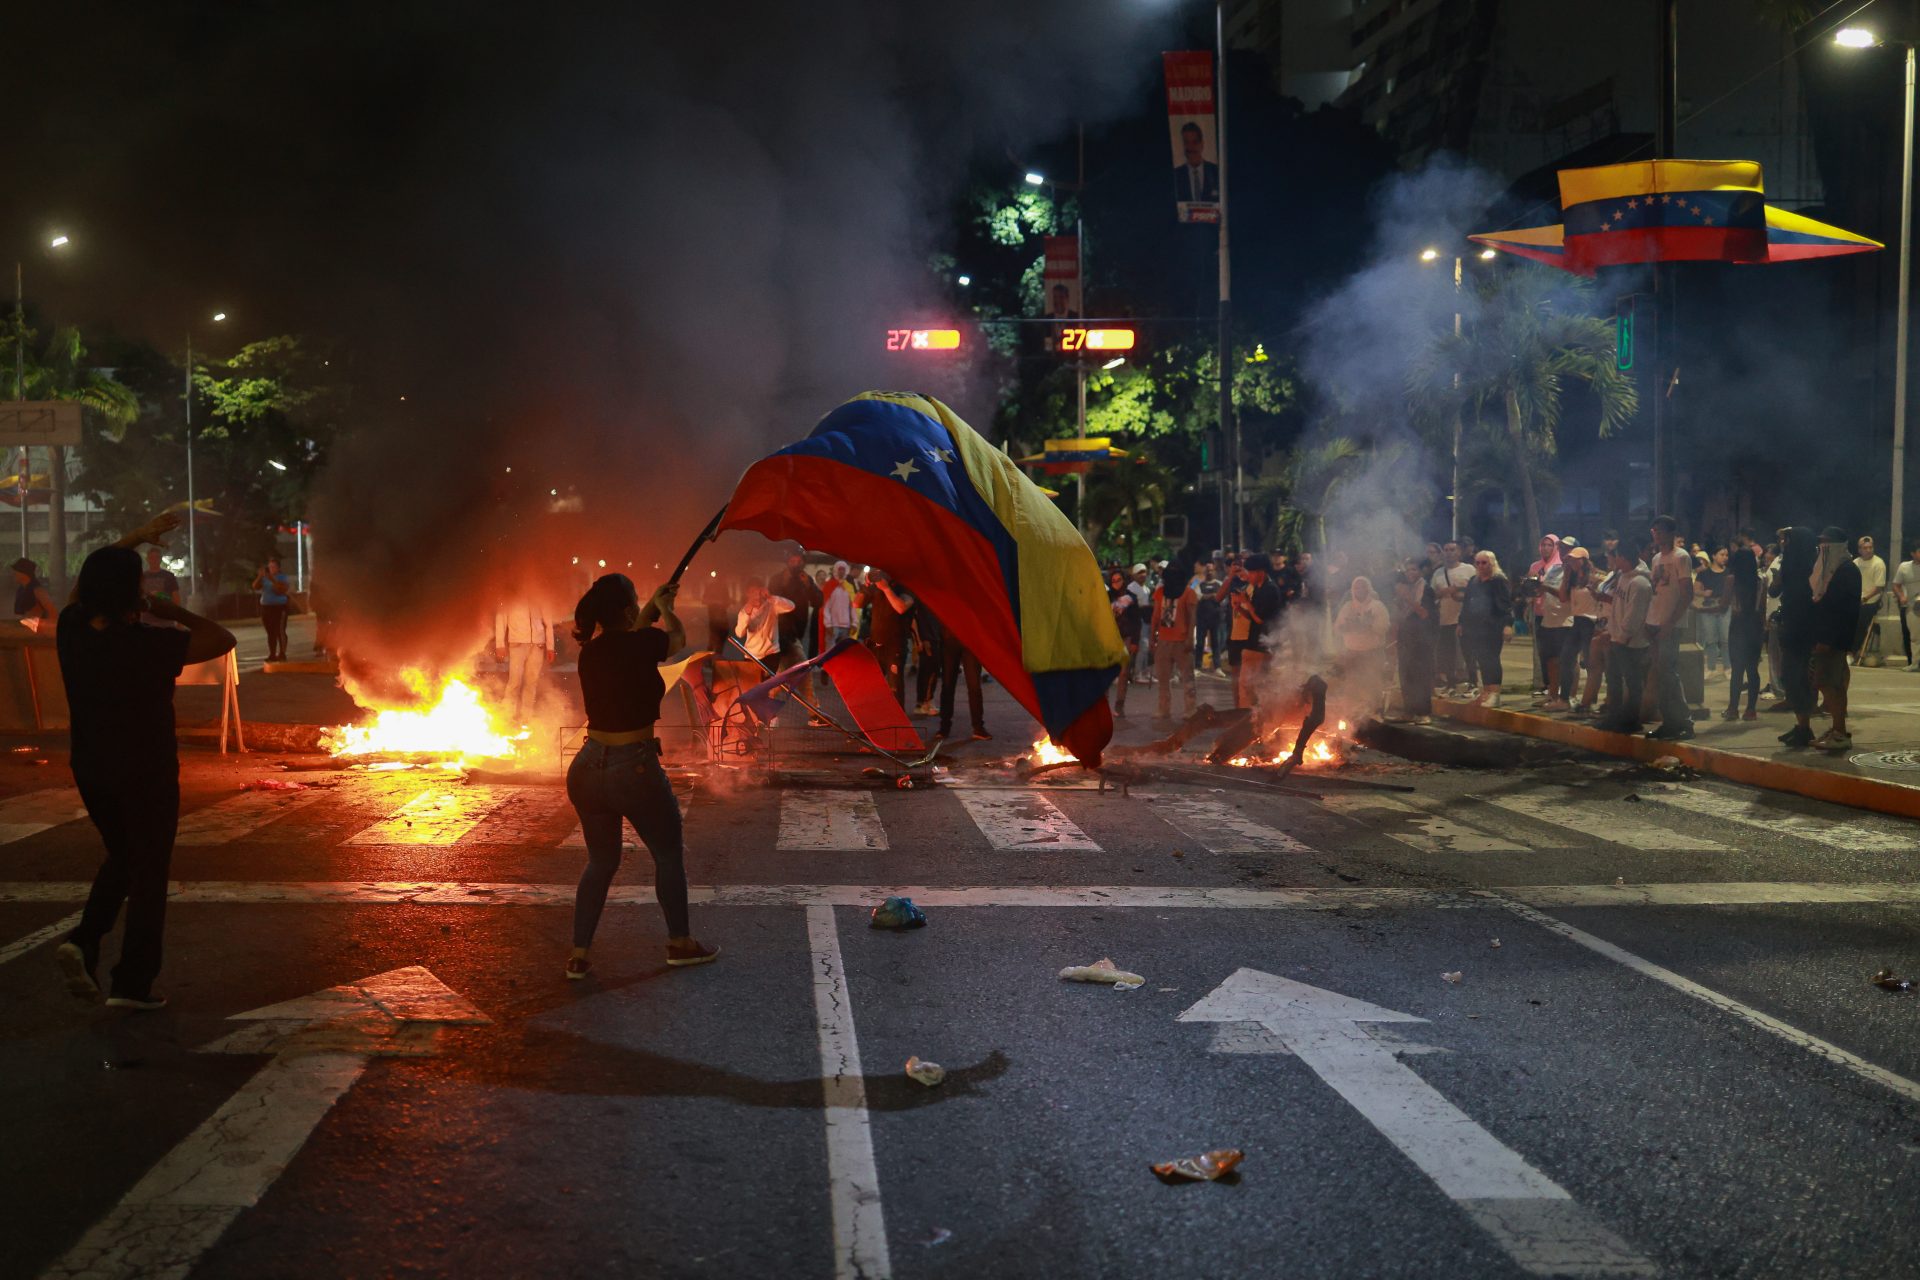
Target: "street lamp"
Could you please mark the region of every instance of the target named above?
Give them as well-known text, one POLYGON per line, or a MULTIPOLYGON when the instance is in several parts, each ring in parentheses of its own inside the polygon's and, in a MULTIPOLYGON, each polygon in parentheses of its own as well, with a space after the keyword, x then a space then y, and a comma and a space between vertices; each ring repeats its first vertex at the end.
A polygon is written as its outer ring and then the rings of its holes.
POLYGON ((1895 554, 1904 553, 1904 460, 1907 417, 1909 331, 1910 270, 1916 66, 1915 45, 1910 41, 1883 41, 1867 28, 1847 27, 1835 32, 1836 45, 1851 49, 1864 49, 1892 43, 1904 47, 1904 85, 1901 195, 1896 326, 1895 392, 1892 457, 1891 533, 1895 554))
POLYGON ((1126 358, 1122 356, 1113 358, 1102 365, 1103 370, 1110 371, 1126 363, 1126 358))
POLYGON ((55 248, 65 247, 69 242, 69 237, 64 234, 60 234, 53 237, 50 241, 50 247, 55 248))
POLYGON ((286 472, 288 469, 285 464, 277 460, 270 459, 267 464, 280 472, 286 472))
POLYGON ((1043 174, 1033 171, 1027 171, 1024 175, 1024 181, 1029 185, 1038 187, 1045 184, 1047 180, 1043 174))

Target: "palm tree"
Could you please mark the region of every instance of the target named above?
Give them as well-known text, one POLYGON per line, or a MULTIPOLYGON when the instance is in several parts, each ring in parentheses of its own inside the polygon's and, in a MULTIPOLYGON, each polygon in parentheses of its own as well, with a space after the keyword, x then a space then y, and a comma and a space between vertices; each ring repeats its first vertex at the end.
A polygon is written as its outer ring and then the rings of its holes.
POLYGON ((1595 396, 1599 435, 1609 435, 1637 413, 1637 392, 1632 381, 1616 367, 1612 326, 1590 313, 1591 288, 1543 270, 1520 268, 1497 273, 1492 281, 1476 289, 1462 334, 1443 333, 1417 358, 1408 378, 1408 397, 1417 421, 1450 429, 1457 415, 1477 424, 1502 416, 1513 469, 1518 474, 1530 543, 1537 542, 1542 528, 1531 463, 1555 457, 1566 382, 1583 382, 1595 396))
MULTIPOLYGON (((86 364, 86 349, 76 327, 57 328, 38 359, 26 364, 21 376, 8 380, 17 384, 10 388, 19 398, 40 401, 74 401, 97 416, 109 436, 118 441, 139 414, 139 399, 132 389, 116 380, 110 372, 86 364)), ((65 584, 67 548, 63 501, 67 491, 66 448, 56 445, 49 448, 52 490, 49 508, 49 565, 57 591, 65 584)), ((23 347, 32 334, 23 326, 17 336, 23 347)))

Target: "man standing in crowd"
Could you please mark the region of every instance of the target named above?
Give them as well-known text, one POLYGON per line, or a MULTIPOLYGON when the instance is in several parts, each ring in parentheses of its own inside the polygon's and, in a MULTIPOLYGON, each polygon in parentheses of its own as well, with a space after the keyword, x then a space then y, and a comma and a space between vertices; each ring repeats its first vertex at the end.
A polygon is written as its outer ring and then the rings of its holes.
MULTIPOLYGON (((791 601, 794 608, 778 615, 779 660, 776 665, 783 669, 805 662, 805 638, 808 633, 810 616, 822 603, 822 593, 805 570, 804 552, 796 547, 787 554, 785 569, 770 580, 768 587, 771 594, 791 601)), ((809 705, 815 704, 813 677, 810 669, 797 688, 798 695, 809 705)))
POLYGON ((180 591, 177 577, 165 567, 161 551, 157 547, 149 548, 146 554, 146 570, 142 573, 141 590, 146 597, 179 604, 180 591))
POLYGON ((1268 627, 1279 617, 1282 607, 1279 589, 1269 578, 1271 564, 1266 555, 1256 553, 1246 556, 1243 563, 1249 586, 1247 591, 1234 597, 1233 606, 1246 621, 1247 635, 1240 657, 1236 690, 1236 707, 1255 707, 1259 702, 1269 655, 1266 634, 1268 627))
MULTIPOLYGON (((1138 616, 1143 619, 1150 618, 1152 587, 1149 581, 1148 566, 1144 563, 1137 563, 1133 565, 1127 589, 1134 599, 1138 616)), ((1141 643, 1134 662, 1134 675, 1137 680, 1152 681, 1152 655, 1153 639, 1151 626, 1143 626, 1141 643)))
POLYGON ((1196 673, 1204 668, 1209 656, 1213 667, 1218 670, 1222 665, 1222 657, 1218 645, 1218 636, 1221 608, 1218 597, 1221 585, 1212 562, 1207 563, 1203 576, 1196 584, 1198 599, 1195 608, 1195 631, 1193 643, 1193 667, 1196 673))
POLYGON ((1449 695, 1461 693, 1461 658, 1458 640, 1459 617, 1467 586, 1475 575, 1471 567, 1462 562, 1462 549, 1458 541, 1449 540, 1442 547, 1442 563, 1433 573, 1430 583, 1437 608, 1436 664, 1439 669, 1441 686, 1449 695))
POLYGON ((1154 654, 1154 672, 1158 686, 1157 717, 1164 720, 1170 716, 1171 684, 1177 673, 1182 683, 1185 715, 1192 715, 1197 707, 1194 673, 1185 660, 1194 631, 1196 613, 1200 600, 1190 569, 1183 562, 1163 570, 1162 581, 1152 594, 1150 615, 1154 654))
POLYGON ((1677 523, 1670 515, 1656 515, 1650 529, 1657 550, 1651 566, 1652 601, 1647 618, 1651 656, 1651 669, 1662 723, 1647 736, 1661 740, 1685 740, 1695 736, 1678 666, 1678 650, 1681 628, 1692 602, 1694 588, 1690 557, 1677 546, 1677 523))
POLYGON ((1903 654, 1909 671, 1920 670, 1920 663, 1915 662, 1912 647, 1912 635, 1920 626, 1914 620, 1915 611, 1920 609, 1920 541, 1911 547, 1909 557, 1901 563, 1895 574, 1891 588, 1900 611, 1903 654))
POLYGON ((517 724, 530 724, 536 706, 538 689, 544 666, 553 663, 557 654, 551 627, 538 605, 521 602, 499 607, 495 614, 492 649, 495 659, 505 658, 508 670, 502 703, 510 709, 517 724))
MULTIPOLYGON (((1811 578, 1813 609, 1813 648, 1811 668, 1813 679, 1832 722, 1830 730, 1810 744, 1817 748, 1832 751, 1850 750, 1852 742, 1846 723, 1850 677, 1847 648, 1863 618, 1872 617, 1865 610, 1860 558, 1847 559, 1844 530, 1829 526, 1819 535, 1818 556, 1811 578)), ((1862 549, 1871 555, 1871 540, 1862 538, 1862 549)))
POLYGON ((911 613, 917 602, 906 589, 890 579, 882 570, 870 569, 865 603, 871 611, 871 623, 868 643, 878 659, 896 699, 906 709, 905 674, 908 636, 911 626, 911 613))
POLYGON ((1606 620, 1607 652, 1606 665, 1607 699, 1595 727, 1615 732, 1634 733, 1641 732, 1641 708, 1647 667, 1649 640, 1647 621, 1654 591, 1647 569, 1614 538, 1610 558, 1612 573, 1606 588, 1606 620))
MULTIPOLYGON (((1870 535, 1862 535, 1858 540, 1856 555, 1853 562, 1860 575, 1861 585, 1859 610, 1852 643, 1849 649, 1850 661, 1857 662, 1863 654, 1865 642, 1874 619, 1878 613, 1887 583, 1887 569, 1884 561, 1875 554, 1874 541, 1870 535)), ((1881 646, 1883 652, 1887 645, 1883 636, 1881 646)))

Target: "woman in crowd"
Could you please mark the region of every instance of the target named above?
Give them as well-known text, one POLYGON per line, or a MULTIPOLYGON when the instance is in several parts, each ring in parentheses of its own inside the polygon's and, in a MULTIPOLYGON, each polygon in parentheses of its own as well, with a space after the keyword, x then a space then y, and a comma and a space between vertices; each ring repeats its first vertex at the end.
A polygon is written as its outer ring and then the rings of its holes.
POLYGON ((1505 637, 1511 633, 1513 601, 1510 584, 1493 552, 1481 549, 1474 556, 1475 578, 1468 584, 1460 618, 1460 635, 1463 646, 1470 645, 1474 663, 1479 670, 1481 682, 1480 705, 1500 707, 1503 672, 1501 650, 1505 637))
POLYGON ((1360 677, 1367 688, 1383 679, 1381 663, 1391 622, 1386 606, 1374 593, 1370 579, 1365 576, 1355 576, 1350 583, 1348 595, 1335 616, 1334 630, 1343 654, 1341 666, 1347 673, 1360 677))
POLYGON ((1751 548, 1743 546, 1729 557, 1726 589, 1728 648, 1730 677, 1729 700, 1722 718, 1730 721, 1740 717, 1738 705, 1744 684, 1747 700, 1744 719, 1756 720, 1760 685, 1759 668, 1764 636, 1764 589, 1756 556, 1751 548))
POLYGON ((1714 549, 1710 558, 1703 557, 1696 560, 1693 615, 1696 621, 1697 638, 1705 652, 1705 669, 1708 674, 1728 669, 1729 596, 1728 549, 1723 545, 1714 549))
POLYGON ((656 897, 668 925, 667 964, 678 968, 713 961, 719 948, 702 946, 690 933, 680 810, 670 782, 661 765, 654 729, 665 689, 657 666, 684 644, 684 628, 672 609, 678 586, 664 584, 643 608, 631 579, 615 572, 598 578, 576 605, 574 636, 579 645, 578 676, 588 721, 587 738, 568 770, 567 791, 579 817, 589 859, 576 893, 572 953, 565 965, 565 978, 584 979, 592 968, 588 953, 614 876, 622 860, 623 822, 631 824, 654 858, 656 897))
POLYGON ((1129 655, 1128 663, 1115 682, 1114 713, 1124 717, 1127 689, 1132 679, 1132 673, 1141 642, 1144 617, 1126 574, 1116 567, 1109 574, 1109 599, 1121 636, 1129 655))

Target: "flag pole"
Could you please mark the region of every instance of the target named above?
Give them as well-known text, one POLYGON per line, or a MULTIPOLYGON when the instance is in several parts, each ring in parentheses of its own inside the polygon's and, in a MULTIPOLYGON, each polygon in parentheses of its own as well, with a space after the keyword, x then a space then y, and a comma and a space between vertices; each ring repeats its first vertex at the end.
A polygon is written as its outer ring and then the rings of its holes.
POLYGON ((725 515, 728 508, 724 504, 708 523, 680 560, 669 580, 669 584, 677 584, 688 569, 692 560, 701 546, 715 539, 719 530, 719 526, 725 515))

